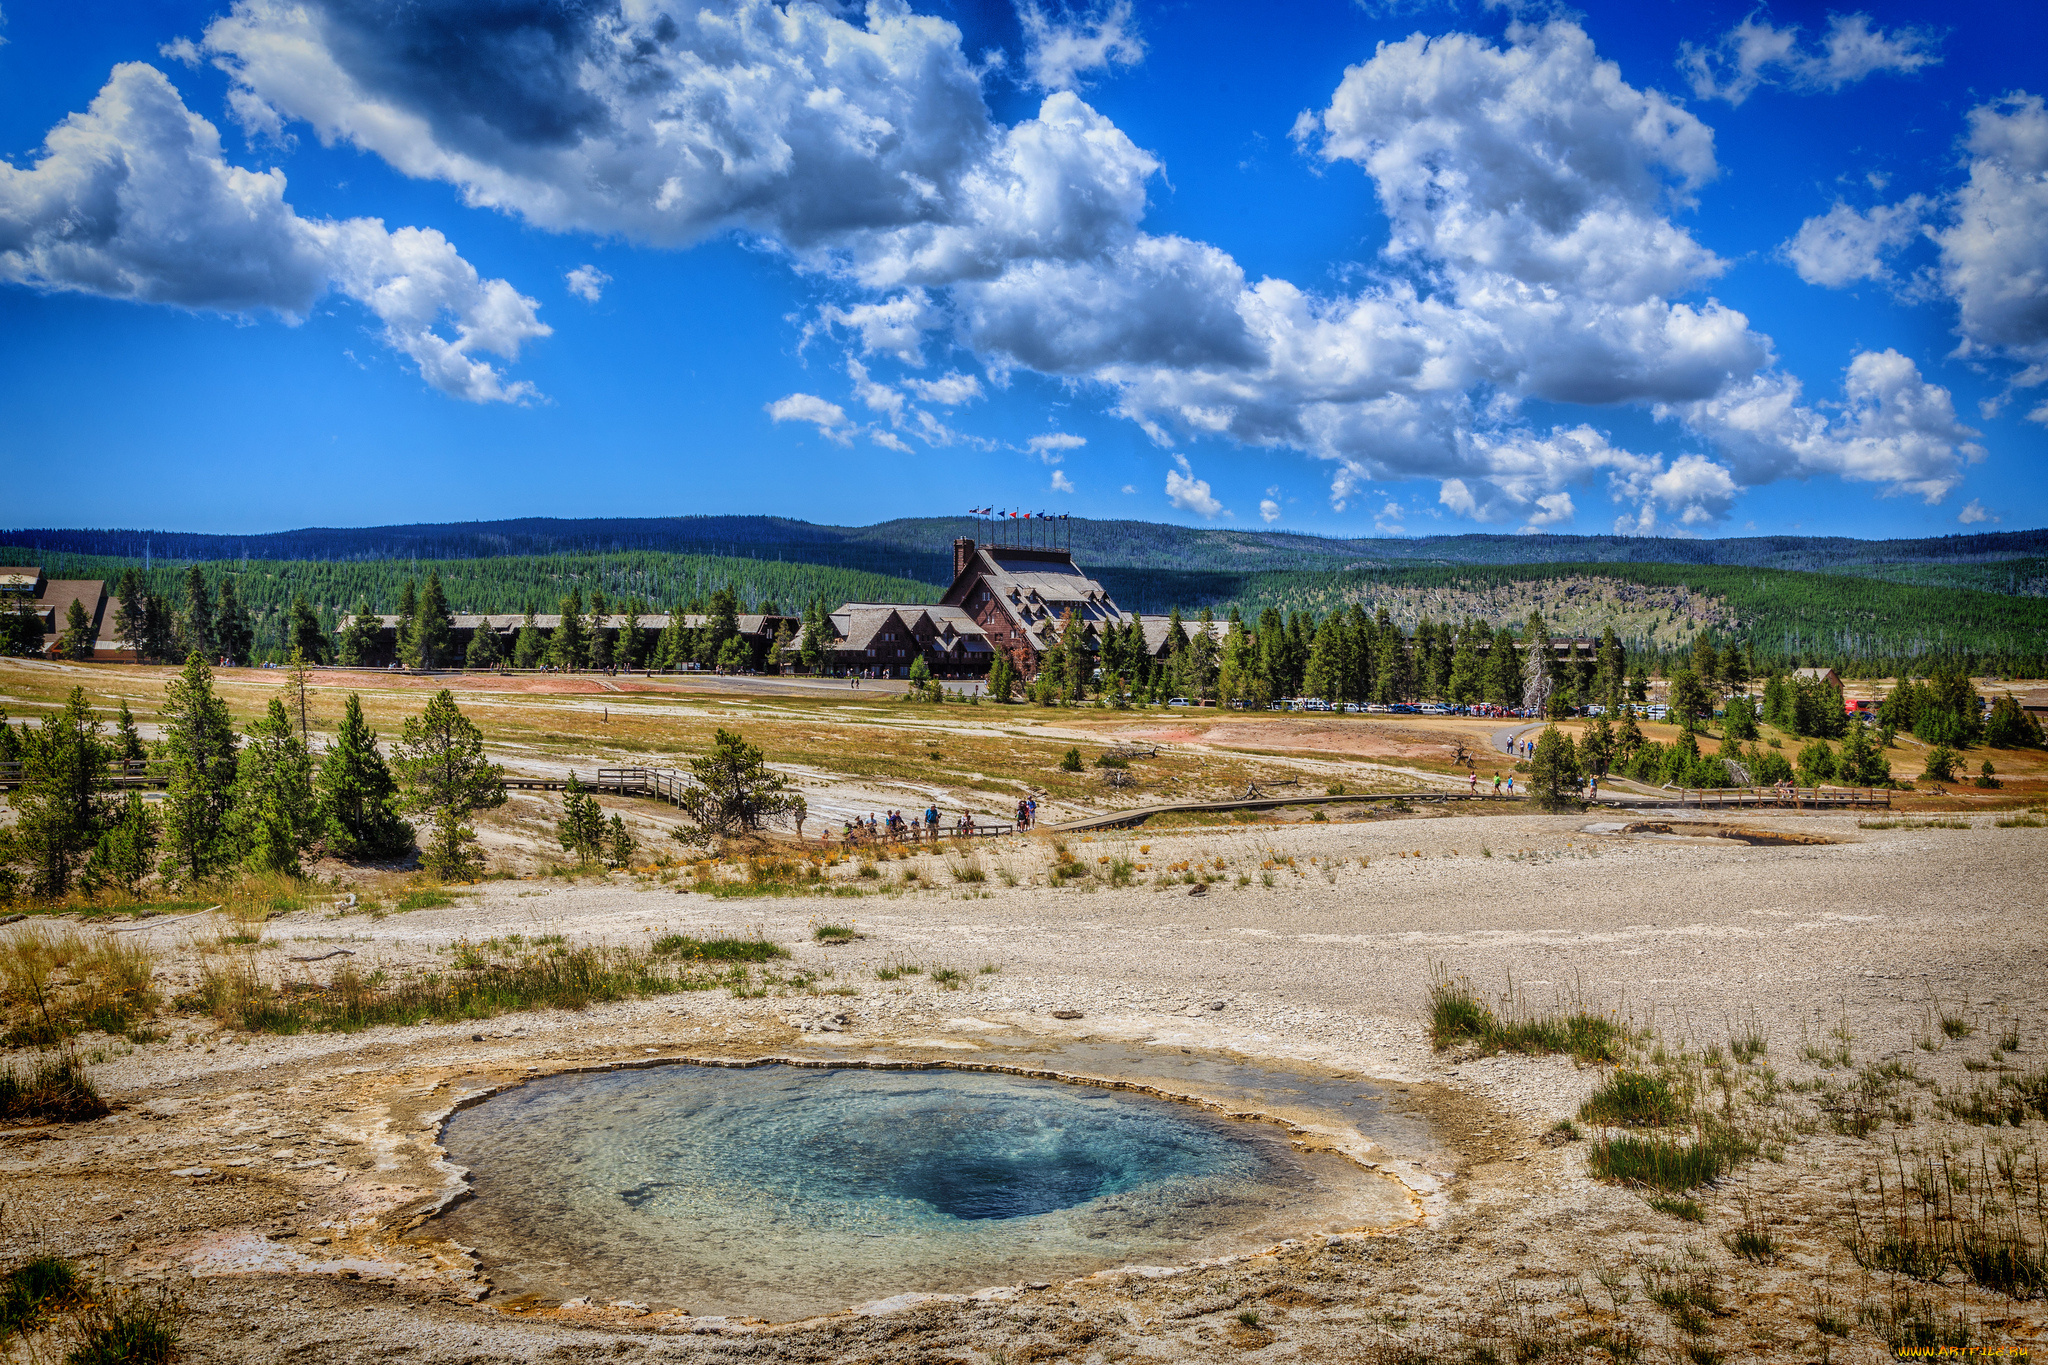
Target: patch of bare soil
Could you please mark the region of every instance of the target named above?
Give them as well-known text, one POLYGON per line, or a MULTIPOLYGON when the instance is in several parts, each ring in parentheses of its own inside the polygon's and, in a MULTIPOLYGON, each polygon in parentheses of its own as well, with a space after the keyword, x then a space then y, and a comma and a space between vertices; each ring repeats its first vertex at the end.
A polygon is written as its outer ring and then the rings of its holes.
MULTIPOLYGON (((453 905, 377 917, 320 906, 278 916, 255 947, 229 947, 205 920, 125 936, 151 946, 164 995, 191 996, 207 970, 245 961, 268 979, 328 984, 335 971, 454 972, 462 943, 646 943, 664 933, 760 932, 792 949, 765 996, 720 990, 467 1022, 287 1036, 228 1029, 199 1007, 165 1013, 153 1042, 86 1036, 79 1045, 116 1112, 90 1124, 19 1124, 0 1134, 0 1259, 54 1249, 133 1287, 169 1287, 182 1301, 190 1362, 691 1362, 1091 1362, 1588 1360, 1891 1361, 1896 1343, 1960 1343, 2004 1352, 2048 1349, 2048 1301, 1982 1283, 1953 1261, 1914 1279, 1881 1236, 1918 1227, 1900 1192, 1940 1192, 1939 1212, 2034 1209, 2009 1197, 2048 1154, 2048 1114, 2004 1103, 2048 1075, 2048 837, 2036 828, 1858 828, 1855 813, 1761 814, 1729 828, 1778 840, 1594 837, 1582 817, 1503 816, 1068 837, 1060 876, 1050 839, 991 843, 984 881, 956 881, 942 860, 886 865, 869 895, 740 900, 684 893, 653 875, 497 882, 460 891, 453 905), (695 1318, 616 1300, 499 1299, 472 1253, 439 1235, 431 1211, 461 1183, 436 1139, 453 1106, 536 1074, 698 1055, 986 1060, 1112 1047, 1144 1054, 1158 1077, 1236 1057, 1358 1086, 1339 1106, 1422 1202, 1419 1223, 1375 1232, 1302 1235, 1259 1256, 930 1298, 900 1297, 882 1275, 863 1309, 787 1325, 695 1318), (1596 1177, 1581 1104, 1609 1072, 1562 1057, 1434 1050, 1427 1040, 1429 983, 1440 972, 1533 1012, 1583 1004, 1682 1054, 1714 1105, 1752 1116, 1756 1155, 1676 1202, 1596 1177), (862 936, 830 949, 811 940, 825 916, 862 936), (294 962, 342 946, 353 958, 294 962)), ((1645 1129, 1635 1136, 1690 1142, 1691 1131, 1645 1129)))
POLYGON ((1484 748, 1482 727, 1350 718, 1338 720, 1307 716, 1252 720, 1203 722, 1190 715, 1187 719, 1113 726, 1106 732, 1119 738, 1259 750, 1289 750, 1360 758, 1446 760, 1461 742, 1474 753, 1484 748))

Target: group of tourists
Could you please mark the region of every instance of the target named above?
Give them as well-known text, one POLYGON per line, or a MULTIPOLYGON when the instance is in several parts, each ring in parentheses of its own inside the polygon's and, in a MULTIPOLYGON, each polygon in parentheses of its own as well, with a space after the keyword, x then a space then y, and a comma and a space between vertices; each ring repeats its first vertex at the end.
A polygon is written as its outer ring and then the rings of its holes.
MULTIPOLYGON (((899 810, 884 811, 880 816, 870 812, 865 818, 855 817, 843 822, 843 839, 849 843, 892 841, 936 841, 940 836, 941 815, 933 804, 921 814, 906 814, 899 810)), ((950 833, 958 836, 973 835, 977 827, 971 812, 963 811, 954 820, 950 833)))
POLYGON ((1019 832, 1031 829, 1035 823, 1037 803, 1034 797, 1027 797, 1017 801, 1016 812, 1016 827, 1019 832))

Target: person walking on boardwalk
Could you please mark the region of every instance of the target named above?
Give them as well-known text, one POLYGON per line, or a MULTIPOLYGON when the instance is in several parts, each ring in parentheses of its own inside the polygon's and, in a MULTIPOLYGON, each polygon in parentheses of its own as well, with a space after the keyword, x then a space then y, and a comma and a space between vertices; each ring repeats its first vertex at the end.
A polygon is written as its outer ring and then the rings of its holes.
POLYGON ((1475 769, 1469 776, 1469 794, 1476 795, 1477 791, 1477 778, 1475 769))
POLYGON ((1502 788, 1502 779, 1500 773, 1496 772, 1493 777, 1493 792, 1496 797, 1500 796, 1502 788))
POLYGON ((935 840, 940 817, 935 804, 929 805, 924 817, 928 838, 935 840))

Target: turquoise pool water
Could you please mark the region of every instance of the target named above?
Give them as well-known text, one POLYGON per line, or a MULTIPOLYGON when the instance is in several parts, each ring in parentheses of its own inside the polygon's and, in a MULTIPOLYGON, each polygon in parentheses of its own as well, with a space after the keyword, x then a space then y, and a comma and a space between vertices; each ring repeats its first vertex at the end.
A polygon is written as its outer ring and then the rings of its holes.
POLYGON ((1343 1195, 1385 1204, 1385 1186, 1338 1158, 1299 1154, 1282 1128, 1220 1119, 1190 1106, 1086 1086, 971 1073, 771 1067, 743 1070, 687 1067, 555 1077, 532 1082, 454 1116, 442 1139, 453 1160, 471 1171, 475 1197, 445 1216, 444 1234, 478 1249, 500 1292, 628 1300, 703 1314, 749 1314, 782 1320, 910 1291, 947 1292, 1080 1274, 1122 1263, 1165 1263, 1270 1242, 1318 1221, 1356 1216, 1343 1195))

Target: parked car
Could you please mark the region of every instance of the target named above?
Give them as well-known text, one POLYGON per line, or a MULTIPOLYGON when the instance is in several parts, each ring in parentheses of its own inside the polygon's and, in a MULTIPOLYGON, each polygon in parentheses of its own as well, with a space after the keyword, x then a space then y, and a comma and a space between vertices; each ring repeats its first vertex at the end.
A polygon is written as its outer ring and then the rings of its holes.
POLYGON ((1190 700, 1184 697, 1176 697, 1168 700, 1166 704, 1170 707, 1188 707, 1194 704, 1190 700))

